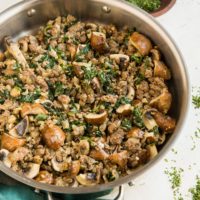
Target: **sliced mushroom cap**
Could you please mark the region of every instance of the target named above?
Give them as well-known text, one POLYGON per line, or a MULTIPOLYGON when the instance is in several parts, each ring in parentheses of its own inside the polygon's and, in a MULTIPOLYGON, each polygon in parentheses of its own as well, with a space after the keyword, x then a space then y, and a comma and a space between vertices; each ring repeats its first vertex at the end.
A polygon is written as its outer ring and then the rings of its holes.
POLYGON ((22 105, 21 110, 21 116, 24 117, 27 115, 32 114, 30 115, 45 114, 49 113, 47 111, 41 104, 37 103, 32 104, 28 103, 26 103, 22 105))
POLYGON ((49 124, 51 125, 47 125, 43 128, 42 133, 42 138, 46 145, 51 149, 57 150, 58 149, 64 144, 65 138, 65 134, 60 127, 56 126, 57 125, 49 124))
POLYGON ((96 173, 87 173, 85 174, 78 174, 80 175, 76 176, 76 179, 81 185, 86 186, 92 186, 98 184, 99 180, 98 181, 96 173))
POLYGON ((128 86, 128 91, 127 98, 131 100, 133 100, 135 96, 135 90, 132 86, 128 86))
POLYGON ((115 121, 111 123, 108 127, 108 132, 112 134, 114 132, 119 128, 121 124, 121 120, 115 120, 115 121))
POLYGON ((108 158, 110 156, 101 148, 97 149, 91 150, 90 155, 90 157, 94 158, 96 160, 102 161, 108 158))
POLYGON ((144 112, 143 116, 143 120, 145 127, 149 130, 153 130, 154 127, 158 126, 154 118, 151 113, 151 110, 148 110, 144 112))
POLYGON ((124 168, 126 166, 128 157, 128 152, 125 150, 119 153, 115 153, 109 156, 109 160, 114 164, 116 164, 120 166, 122 168, 124 168))
POLYGON ((4 132, 1 138, 1 148, 7 149, 7 150, 11 152, 17 149, 17 148, 25 145, 26 141, 25 139, 16 138, 12 136, 5 133, 4 132))
POLYGON ((146 147, 149 154, 149 158, 150 160, 154 158, 158 153, 157 148, 155 144, 149 144, 151 145, 147 145, 147 147, 146 147))
POLYGON ((33 163, 29 163, 29 164, 25 173, 24 174, 25 176, 31 179, 35 178, 39 173, 40 169, 40 165, 38 164, 33 163))
POLYGON ((88 141, 86 140, 80 140, 79 144, 78 145, 80 154, 83 155, 88 155, 90 150, 90 145, 88 141))
POLYGON ((111 54, 110 57, 110 59, 115 60, 116 63, 119 64, 127 65, 130 60, 129 56, 124 54, 111 54))
POLYGON ((100 53, 101 53, 105 51, 108 49, 108 45, 106 41, 106 35, 104 33, 98 32, 92 32, 91 38, 90 41, 92 48, 100 53))
POLYGON ((124 104, 126 105, 122 105, 118 107, 116 111, 117 113, 125 116, 130 114, 132 111, 132 106, 129 104, 124 104))
POLYGON ((159 61, 161 58, 161 54, 158 49, 154 48, 156 49, 153 49, 150 51, 152 55, 153 59, 154 60, 155 60, 159 61))
POLYGON ((10 168, 12 164, 12 163, 8 156, 10 152, 9 151, 5 149, 1 149, 0 152, 0 162, 1 160, 4 164, 6 166, 10 168))
POLYGON ((41 170, 35 179, 37 181, 42 183, 51 184, 53 183, 53 174, 48 172, 48 171, 43 170, 42 172, 41 170))
POLYGON ((154 60, 154 76, 157 77, 163 78, 165 80, 170 80, 171 78, 171 74, 169 69, 168 68, 162 61, 154 60))
POLYGON ((148 38, 141 34, 137 32, 135 32, 130 36, 130 40, 132 44, 139 52, 140 53, 144 56, 149 54, 150 50, 152 49, 152 45, 150 40, 148 38))
POLYGON ((18 44, 12 41, 11 37, 6 37, 5 40, 6 47, 8 51, 19 63, 20 64, 24 67, 28 66, 28 64, 24 56, 19 48, 18 44))
POLYGON ((70 177, 78 176, 76 175, 79 173, 81 165, 80 166, 80 161, 78 160, 74 161, 72 161, 69 167, 69 172, 68 170, 70 177))
POLYGON ((70 161, 71 163, 71 159, 70 157, 65 160, 61 161, 58 161, 56 156, 54 156, 51 161, 52 166, 55 171, 59 172, 63 172, 67 170, 68 170, 69 166, 70 161))
POLYGON ((136 138, 142 139, 144 137, 144 133, 140 128, 136 127, 135 127, 131 129, 126 136, 128 138, 133 138, 131 137, 136 138))
POLYGON ((151 106, 158 109, 161 112, 165 114, 168 112, 171 106, 172 100, 172 96, 170 92, 166 89, 164 89, 161 94, 157 97, 151 100, 150 103, 151 106))
POLYGON ((9 134, 13 136, 14 137, 21 138, 27 133, 29 126, 29 120, 27 116, 23 119, 23 120, 16 125, 13 129, 9 131, 9 134))
POLYGON ((105 111, 99 114, 91 113, 90 113, 86 115, 85 116, 85 120, 89 123, 93 124, 94 125, 99 125, 104 123, 107 117, 107 112, 105 111))
POLYGON ((176 124, 176 120, 159 112, 152 112, 152 114, 157 124, 161 130, 162 130, 167 133, 170 133, 174 131, 176 124))
POLYGON ((158 141, 158 137, 155 137, 157 136, 153 133, 155 132, 148 132, 146 131, 144 135, 144 140, 147 141, 145 142, 149 144, 154 143, 158 141))

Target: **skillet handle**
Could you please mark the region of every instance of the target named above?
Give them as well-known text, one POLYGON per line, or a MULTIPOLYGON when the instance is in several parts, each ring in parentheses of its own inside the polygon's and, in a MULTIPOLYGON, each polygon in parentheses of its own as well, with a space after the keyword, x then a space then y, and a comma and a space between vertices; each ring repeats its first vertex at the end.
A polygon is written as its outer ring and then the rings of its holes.
POLYGON ((46 192, 47 198, 47 200, 54 200, 53 196, 51 192, 46 192))

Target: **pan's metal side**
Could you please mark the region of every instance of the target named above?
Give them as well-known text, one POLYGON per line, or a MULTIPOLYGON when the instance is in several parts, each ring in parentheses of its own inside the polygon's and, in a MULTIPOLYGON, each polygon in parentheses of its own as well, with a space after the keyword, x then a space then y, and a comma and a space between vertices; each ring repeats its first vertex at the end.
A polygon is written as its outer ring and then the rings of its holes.
POLYGON ((0 170, 15 179, 30 186, 43 190, 58 193, 63 193, 76 194, 97 192, 110 189, 128 182, 147 171, 161 159, 180 133, 188 110, 189 94, 189 85, 185 65, 181 55, 172 39, 152 17, 143 11, 137 8, 135 8, 124 2, 113 0, 44 0, 30 0, 18 4, 12 7, 0 15, 0 47, 3 47, 3 37, 10 34, 14 39, 29 32, 34 32, 38 27, 46 23, 50 19, 54 18, 60 15, 66 15, 69 13, 76 16, 80 20, 85 20, 98 21, 104 23, 112 23, 120 27, 124 25, 137 27, 137 30, 149 36, 159 47, 165 57, 165 61, 171 69, 173 75, 173 79, 171 84, 174 91, 174 102, 175 106, 172 111, 172 115, 177 119, 177 125, 174 134, 171 136, 166 144, 159 153, 157 157, 143 167, 137 169, 131 174, 109 183, 105 184, 88 187, 72 188, 62 187, 40 183, 19 174, 8 168, 1 163, 0 164, 0 170))

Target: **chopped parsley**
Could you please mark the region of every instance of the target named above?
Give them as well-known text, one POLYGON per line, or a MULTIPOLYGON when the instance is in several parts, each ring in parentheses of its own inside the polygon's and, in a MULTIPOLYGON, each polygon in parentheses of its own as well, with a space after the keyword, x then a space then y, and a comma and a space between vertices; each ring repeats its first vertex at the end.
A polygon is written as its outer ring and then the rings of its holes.
POLYGON ((83 68, 84 72, 84 79, 88 80, 92 80, 95 76, 96 78, 97 73, 98 72, 94 69, 83 68))
POLYGON ((199 200, 200 198, 200 179, 197 175, 196 179, 196 183, 195 187, 189 189, 189 191, 192 195, 192 200, 199 200))
POLYGON ((115 179, 115 178, 112 173, 113 172, 108 172, 108 174, 106 174, 106 176, 109 182, 110 181, 114 181, 115 179))
POLYGON ((159 8, 161 4, 161 0, 125 0, 147 11, 150 12, 154 11, 159 8))
POLYGON ((44 121, 49 117, 45 114, 39 114, 36 116, 36 120, 39 121, 44 121))
POLYGON ((0 104, 3 104, 7 98, 8 99, 10 96, 10 94, 8 90, 2 90, 4 91, 0 92, 0 104))
POLYGON ((200 108, 200 96, 192 96, 192 102, 194 106, 195 109, 200 108))

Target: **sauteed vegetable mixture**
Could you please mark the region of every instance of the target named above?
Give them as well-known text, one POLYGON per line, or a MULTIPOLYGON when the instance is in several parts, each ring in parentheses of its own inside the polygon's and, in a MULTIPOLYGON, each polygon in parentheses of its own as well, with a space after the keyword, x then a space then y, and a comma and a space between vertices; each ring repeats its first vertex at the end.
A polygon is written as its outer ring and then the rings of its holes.
POLYGON ((89 186, 109 182, 131 173, 136 168, 143 165, 156 156, 158 151, 165 141, 166 135, 172 133, 175 127, 175 120, 168 115, 172 100, 172 96, 167 86, 167 82, 171 79, 170 71, 163 61, 159 50, 146 36, 127 27, 119 30, 113 25, 107 25, 77 21, 72 15, 65 17, 60 17, 48 22, 45 26, 40 28, 36 35, 28 35, 15 42, 9 38, 5 38, 6 51, 0 54, 0 139, 1 143, 0 160, 6 165, 19 173, 43 183, 72 187, 89 186))

